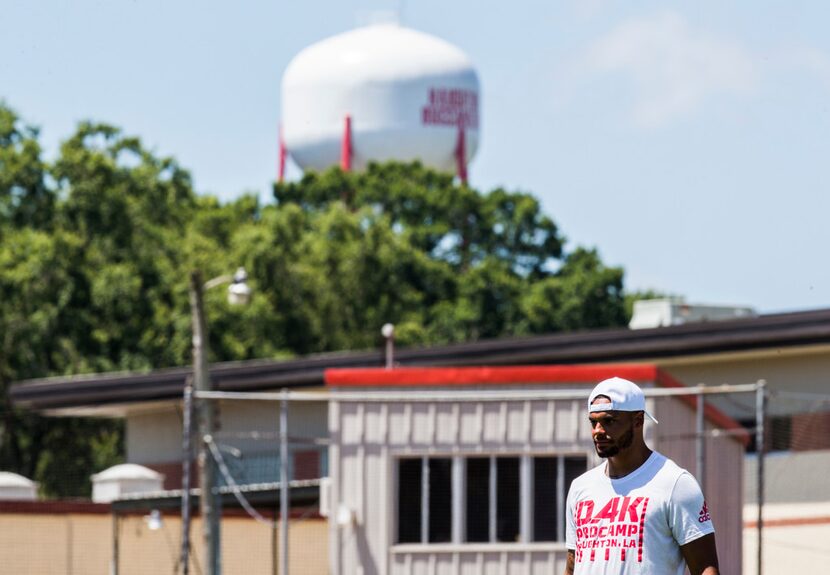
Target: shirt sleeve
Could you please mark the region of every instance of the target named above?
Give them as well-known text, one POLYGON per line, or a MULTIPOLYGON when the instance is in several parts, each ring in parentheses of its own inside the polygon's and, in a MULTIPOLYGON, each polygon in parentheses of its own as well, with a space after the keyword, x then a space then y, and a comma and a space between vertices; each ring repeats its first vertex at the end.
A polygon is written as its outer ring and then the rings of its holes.
POLYGON ((576 531, 574 515, 574 501, 573 503, 574 490, 572 485, 568 493, 566 505, 566 548, 572 550, 576 549, 576 531))
POLYGON ((691 474, 684 472, 680 476, 675 484, 669 504, 669 524, 674 538, 681 546, 703 536, 714 532, 714 528, 709 510, 699 485, 691 474))

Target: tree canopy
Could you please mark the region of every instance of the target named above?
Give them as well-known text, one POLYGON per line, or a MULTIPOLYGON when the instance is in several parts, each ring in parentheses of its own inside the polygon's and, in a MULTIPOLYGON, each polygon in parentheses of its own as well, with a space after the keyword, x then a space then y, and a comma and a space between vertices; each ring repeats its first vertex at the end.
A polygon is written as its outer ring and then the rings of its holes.
POLYGON ((231 307, 219 289, 206 293, 211 361, 285 357, 327 351, 372 348, 380 343, 380 326, 392 322, 400 345, 423 345, 621 325, 627 322, 622 269, 604 265, 595 249, 576 247, 569 251, 559 229, 532 194, 498 189, 483 193, 415 163, 372 165, 363 173, 345 173, 335 168, 274 186, 274 203, 263 205, 251 194, 226 202, 195 193, 189 174, 172 159, 160 156, 114 126, 82 122, 50 163, 43 158, 36 129, 24 124, 13 110, 0 103, 0 388, 2 395, 0 433, 0 469, 16 471, 40 481, 46 494, 71 495, 88 491, 88 475, 117 461, 121 454, 121 429, 118 423, 89 420, 47 419, 11 408, 5 394, 11 382, 38 377, 118 370, 146 370, 190 363, 190 313, 187 291, 189 270, 200 269, 206 279, 245 266, 255 293, 249 307, 231 307))

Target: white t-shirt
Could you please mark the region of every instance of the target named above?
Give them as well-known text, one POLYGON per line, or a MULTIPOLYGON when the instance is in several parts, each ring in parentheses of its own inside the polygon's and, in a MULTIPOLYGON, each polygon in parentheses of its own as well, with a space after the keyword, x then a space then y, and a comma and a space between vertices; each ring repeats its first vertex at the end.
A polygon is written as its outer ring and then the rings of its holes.
POLYGON ((575 553, 574 575, 683 575, 685 566, 679 547, 714 531, 710 515, 699 485, 689 473, 661 454, 653 452, 644 464, 621 479, 611 479, 606 474, 606 462, 593 468, 573 481, 568 494, 566 546, 575 553))

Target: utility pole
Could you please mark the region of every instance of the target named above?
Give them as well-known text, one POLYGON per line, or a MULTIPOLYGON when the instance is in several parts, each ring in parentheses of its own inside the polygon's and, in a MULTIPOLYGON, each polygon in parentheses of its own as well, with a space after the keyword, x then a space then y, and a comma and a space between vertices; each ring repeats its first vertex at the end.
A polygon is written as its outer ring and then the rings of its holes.
MULTIPOLYGON (((214 406, 207 399, 200 399, 198 403, 200 440, 199 444, 199 470, 200 508, 202 524, 204 554, 202 564, 205 570, 205 575, 221 575, 221 564, 219 543, 220 539, 217 503, 214 493, 216 473, 216 465, 206 443, 211 440, 215 427, 214 406)), ((203 286, 201 273, 196 269, 190 275, 190 299, 192 316, 193 374, 194 389, 198 392, 212 390, 207 359, 207 341, 208 335, 203 300, 203 286)))

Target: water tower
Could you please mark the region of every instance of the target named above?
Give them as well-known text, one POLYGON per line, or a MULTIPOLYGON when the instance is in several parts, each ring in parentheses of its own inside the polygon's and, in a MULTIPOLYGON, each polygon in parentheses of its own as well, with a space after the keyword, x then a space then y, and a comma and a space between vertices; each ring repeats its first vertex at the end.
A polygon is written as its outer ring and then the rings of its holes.
POLYGON ((280 143, 279 178, 283 178, 288 153, 301 168, 321 170, 337 164, 345 170, 362 169, 371 161, 420 161, 426 166, 442 171, 453 171, 466 182, 467 165, 477 151, 479 136, 479 80, 471 61, 461 50, 439 38, 394 24, 376 24, 333 36, 305 48, 288 65, 282 79, 282 121, 280 143))

